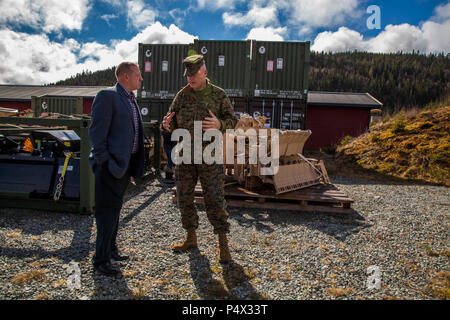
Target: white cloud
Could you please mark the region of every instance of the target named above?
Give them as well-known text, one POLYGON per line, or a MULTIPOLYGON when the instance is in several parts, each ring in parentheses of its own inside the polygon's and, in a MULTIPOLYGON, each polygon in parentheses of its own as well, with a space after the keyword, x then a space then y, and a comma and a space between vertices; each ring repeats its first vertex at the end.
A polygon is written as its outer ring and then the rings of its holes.
POLYGON ((123 59, 137 62, 138 58, 138 43, 159 44, 165 43, 176 44, 185 44, 192 43, 196 37, 183 31, 173 24, 168 27, 162 26, 160 22, 156 22, 143 30, 130 40, 113 41, 113 45, 116 51, 123 59))
POLYGON ((289 27, 290 31, 296 30, 300 36, 304 36, 311 35, 318 28, 339 26, 352 20, 361 19, 365 13, 359 6, 362 1, 354 0, 342 0, 338 1, 334 0, 253 0, 249 2, 249 9, 246 13, 238 12, 233 12, 233 8, 222 7, 227 10, 222 16, 223 21, 226 26, 253 26, 257 27, 268 26, 278 26, 278 14, 285 16, 284 25, 289 27))
POLYGON ((247 0, 196 0, 197 4, 197 9, 204 10, 209 10, 213 11, 221 9, 234 9, 235 5, 238 3, 244 2, 247 0))
POLYGON ((64 29, 69 30, 81 30, 83 22, 91 8, 90 0, 73 0, 69 1, 51 0, 42 0, 38 1, 24 0, 0 0, 0 25, 25 25, 37 29, 41 29, 45 32, 58 32, 64 29))
POLYGON ((290 6, 288 8, 292 20, 302 25, 307 25, 310 27, 321 27, 334 26, 345 23, 347 18, 353 18, 357 15, 358 4, 357 0, 295 0, 290 2, 290 6))
POLYGON ((51 82, 55 78, 64 78, 68 76, 64 71, 76 65, 76 56, 73 50, 78 47, 76 40, 68 40, 63 44, 51 42, 46 35, 31 35, 24 33, 19 33, 8 30, 0 30, 0 42, 1 54, 4 58, 0 62, 0 83, 34 84, 47 82, 51 82))
POLYGON ((448 53, 450 50, 450 38, 442 35, 450 34, 450 19, 441 23, 430 21, 426 21, 421 27, 413 26, 408 24, 394 25, 387 25, 383 31, 373 38, 365 40, 359 32, 341 26, 337 32, 332 32, 328 31, 318 34, 313 43, 310 50, 319 51, 330 51, 334 52, 359 50, 362 51, 386 53, 397 52, 401 51, 406 52, 419 51, 423 53, 436 53, 443 52, 448 53))
POLYGON ((189 11, 188 9, 184 10, 183 10, 179 8, 174 8, 168 12, 171 18, 173 19, 177 26, 181 26, 184 24, 184 20, 186 17, 189 11))
POLYGON ((429 52, 440 52, 444 51, 446 53, 450 53, 450 39, 448 35, 450 35, 450 19, 446 19, 448 20, 442 23, 438 23, 431 21, 426 22, 422 26, 423 35, 427 42, 427 48, 429 52))
POLYGON ((278 24, 277 11, 275 7, 265 7, 265 8, 254 6, 245 15, 241 13, 229 13, 227 12, 223 13, 222 18, 225 25, 230 26, 238 25, 245 26, 250 26, 248 25, 257 26, 263 26, 271 24, 278 24))
POLYGON ((172 24, 167 28, 157 21, 140 32, 130 40, 113 40, 110 45, 101 44, 96 42, 90 42, 82 44, 73 39, 68 39, 61 43, 49 40, 48 35, 33 35, 6 30, 0 30, 0 68, 0 83, 21 84, 44 84, 59 81, 86 70, 92 71, 101 70, 111 67, 125 60, 137 62, 138 58, 138 43, 193 43, 194 36, 187 33, 172 24))
POLYGON ((105 15, 101 15, 100 18, 106 21, 107 24, 110 25, 110 20, 115 19, 119 18, 118 17, 118 15, 114 14, 103 14, 105 15))
POLYGON ((284 40, 284 36, 287 32, 287 27, 278 28, 266 27, 257 27, 259 28, 255 28, 251 29, 246 38, 247 39, 251 39, 263 41, 282 41, 284 40))
POLYGON ((338 31, 334 32, 326 31, 321 33, 317 35, 312 46, 311 45, 311 50, 318 51, 318 52, 325 51, 339 51, 358 50, 360 49, 360 45, 363 40, 363 36, 356 31, 349 29, 345 27, 340 27, 338 31))
POLYGON ((131 0, 127 2, 127 14, 128 24, 133 26, 138 30, 151 24, 154 22, 158 15, 158 13, 156 9, 145 8, 145 3, 141 0, 131 0))
POLYGON ((439 22, 441 22, 449 18, 450 18, 450 0, 447 4, 443 4, 436 7, 434 11, 435 12, 435 16, 431 18, 431 20, 435 20, 439 22))
POLYGON ((399 51, 410 52, 414 49, 423 52, 428 51, 427 48, 428 47, 427 40, 424 36, 422 30, 418 27, 407 24, 403 24, 399 25, 387 25, 383 31, 379 33, 376 37, 362 42, 362 46, 367 47, 370 52, 395 52, 399 51))
POLYGON ((340 27, 336 32, 326 31, 317 35, 311 47, 311 50, 318 51, 331 51, 333 52, 358 50, 372 52, 387 53, 420 51, 422 53, 431 53, 450 52, 450 39, 448 36, 450 33, 450 1, 449 3, 437 6, 434 10, 434 15, 427 20, 423 22, 418 26, 411 25, 406 23, 398 25, 388 25, 374 38, 364 39, 363 35, 356 31, 345 27, 340 27))
POLYGON ((116 7, 120 7, 124 5, 126 0, 99 0, 99 1, 112 6, 116 7))

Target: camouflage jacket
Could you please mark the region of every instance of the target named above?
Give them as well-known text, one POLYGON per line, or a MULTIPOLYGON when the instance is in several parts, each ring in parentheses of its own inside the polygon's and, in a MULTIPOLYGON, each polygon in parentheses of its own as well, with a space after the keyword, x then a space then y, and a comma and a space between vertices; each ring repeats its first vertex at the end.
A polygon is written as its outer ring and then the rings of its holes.
POLYGON ((170 126, 172 131, 178 128, 183 128, 188 130, 193 134, 194 125, 194 121, 201 121, 205 119, 205 117, 211 117, 208 111, 209 110, 214 114, 221 124, 220 130, 224 133, 226 129, 234 129, 237 122, 231 103, 224 90, 210 83, 209 79, 206 79, 207 83, 205 89, 199 92, 196 92, 188 85, 179 91, 175 97, 167 114, 168 115, 175 111, 175 115, 172 119, 170 126))

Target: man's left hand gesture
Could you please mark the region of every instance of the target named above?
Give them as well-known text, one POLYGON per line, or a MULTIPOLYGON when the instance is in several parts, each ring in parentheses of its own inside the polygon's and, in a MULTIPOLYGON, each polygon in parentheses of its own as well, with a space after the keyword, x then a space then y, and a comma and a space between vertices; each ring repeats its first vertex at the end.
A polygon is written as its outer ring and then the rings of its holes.
POLYGON ((208 111, 211 116, 212 117, 205 117, 205 120, 202 121, 202 129, 204 130, 215 129, 219 130, 221 126, 221 124, 220 122, 213 113, 209 110, 208 111))

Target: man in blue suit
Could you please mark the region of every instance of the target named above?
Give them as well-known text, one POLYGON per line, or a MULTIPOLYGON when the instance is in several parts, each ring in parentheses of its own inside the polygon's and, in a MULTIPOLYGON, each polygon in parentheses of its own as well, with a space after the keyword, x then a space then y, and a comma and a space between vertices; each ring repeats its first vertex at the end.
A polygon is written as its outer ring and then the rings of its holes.
POLYGON ((120 255, 116 241, 119 219, 123 201, 123 197, 131 176, 137 179, 143 175, 144 169, 144 137, 142 120, 133 91, 138 89, 143 79, 137 64, 123 61, 115 70, 117 84, 113 87, 102 90, 96 95, 92 107, 91 125, 89 129, 89 136, 92 147, 89 159, 95 178, 95 216, 97 229, 96 250, 93 259, 94 269, 106 275, 116 275, 121 272, 111 264, 111 258, 117 261, 126 260, 127 256, 120 255))

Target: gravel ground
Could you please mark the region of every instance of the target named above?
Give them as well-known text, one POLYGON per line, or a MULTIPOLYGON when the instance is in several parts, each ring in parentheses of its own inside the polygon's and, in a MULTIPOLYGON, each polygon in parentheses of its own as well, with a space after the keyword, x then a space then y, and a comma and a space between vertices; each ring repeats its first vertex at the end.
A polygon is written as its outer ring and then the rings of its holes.
POLYGON ((184 238, 177 207, 171 202, 172 194, 169 187, 155 180, 128 195, 121 216, 118 239, 122 252, 131 256, 130 260, 117 263, 123 274, 115 278, 106 277, 94 272, 90 261, 93 254, 95 237, 95 224, 92 216, 17 209, 0 209, 0 299, 259 299, 444 299, 449 297, 449 218, 450 190, 445 187, 421 185, 389 184, 331 176, 334 184, 355 200, 353 214, 336 214, 233 208, 228 209, 231 223, 230 246, 234 261, 226 266, 218 263, 216 240, 203 208, 199 206, 200 224, 198 232, 199 248, 183 254, 172 253, 170 246, 184 238), (376 276, 367 273, 370 266, 378 268, 380 275, 369 290, 367 280, 376 276), (81 271, 80 285, 73 281, 76 267, 81 271))

